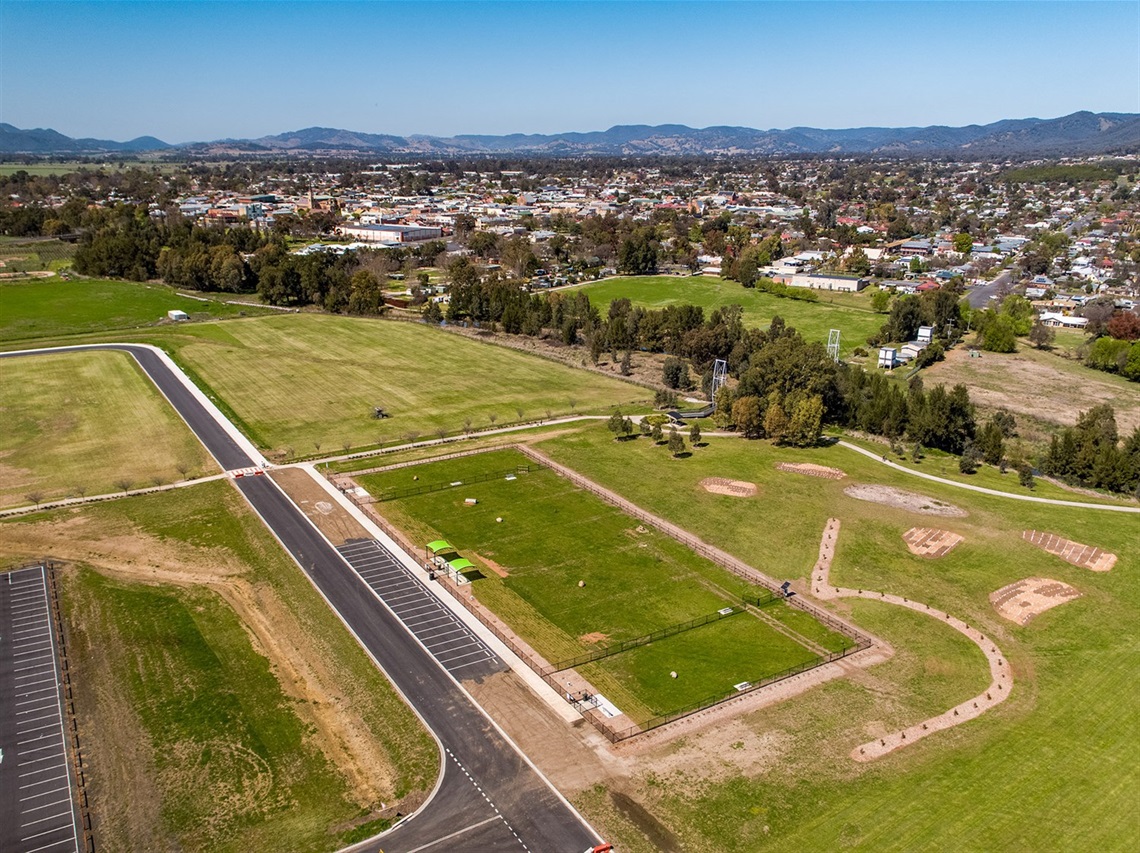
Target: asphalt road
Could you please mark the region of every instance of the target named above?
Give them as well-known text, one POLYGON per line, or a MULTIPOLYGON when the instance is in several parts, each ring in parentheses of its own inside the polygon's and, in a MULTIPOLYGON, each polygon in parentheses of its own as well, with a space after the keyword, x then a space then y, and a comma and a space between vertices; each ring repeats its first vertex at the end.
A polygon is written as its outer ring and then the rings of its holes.
MULTIPOLYGON (((433 798, 421 810, 382 837, 356 846, 352 850, 392 853, 455 850, 474 851, 525 850, 535 853, 580 853, 600 841, 594 832, 492 723, 443 668, 268 476, 248 476, 233 480, 235 485, 433 732, 444 751, 444 772, 433 798)), ((255 463, 161 359, 147 347, 109 344, 85 346, 77 349, 130 352, 219 463, 227 470, 253 467, 255 463)))
POLYGON ((1011 278, 1010 270, 1003 270, 993 281, 969 291, 967 295, 967 300, 971 308, 978 309, 984 309, 989 305, 991 296, 999 296, 1004 289, 1008 288, 1011 278))

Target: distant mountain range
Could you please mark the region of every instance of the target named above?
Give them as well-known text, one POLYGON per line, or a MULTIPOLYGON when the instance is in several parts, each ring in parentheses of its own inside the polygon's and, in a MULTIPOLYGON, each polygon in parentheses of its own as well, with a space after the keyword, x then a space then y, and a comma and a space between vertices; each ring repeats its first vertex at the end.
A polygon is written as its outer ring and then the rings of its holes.
POLYGON ((942 156, 980 159, 1018 157, 1140 153, 1140 114, 1078 112, 1060 118, 1004 120, 986 125, 885 128, 823 129, 799 127, 779 131, 727 126, 696 129, 682 125, 616 126, 605 131, 555 134, 461 135, 448 138, 416 135, 406 137, 315 127, 254 139, 230 139, 173 146, 148 135, 126 142, 70 138, 51 129, 22 130, 8 124, 0 124, 0 154, 84 154, 183 151, 189 154, 369 155, 376 156, 423 155, 441 157, 492 155, 545 156, 620 155, 694 156, 703 155, 773 156, 788 155, 819 155, 942 156))

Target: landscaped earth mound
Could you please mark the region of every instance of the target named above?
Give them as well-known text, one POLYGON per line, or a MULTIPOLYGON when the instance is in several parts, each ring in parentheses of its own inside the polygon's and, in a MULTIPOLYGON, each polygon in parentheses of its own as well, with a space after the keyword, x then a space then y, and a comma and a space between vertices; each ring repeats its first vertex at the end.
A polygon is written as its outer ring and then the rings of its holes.
POLYGON ((1025 540, 1077 566, 1099 572, 1107 572, 1116 564, 1117 556, 1093 546, 1086 545, 1062 538, 1053 534, 1028 529, 1021 534, 1025 540))
POLYGON ((821 478, 838 480, 846 477, 846 473, 842 470, 810 463, 791 463, 781 462, 776 465, 778 470, 821 478))
POLYGON ((929 497, 889 486, 877 485, 855 484, 844 489, 844 494, 857 499, 877 503, 920 514, 948 517, 964 517, 969 514, 957 506, 929 497))
POLYGON ((709 477, 700 481, 700 485, 708 492, 738 497, 753 497, 757 492, 757 486, 753 482, 739 481, 718 477, 709 477))
POLYGON ((1065 603, 1081 595, 1074 587, 1056 580, 1041 578, 1026 578, 1003 587, 990 595, 990 601, 1001 616, 1020 625, 1025 625, 1034 617, 1052 608, 1065 603))
POLYGON ((903 538, 911 552, 916 555, 936 558, 944 556, 963 540, 962 536, 947 530, 932 528, 919 528, 915 527, 903 534, 903 538))

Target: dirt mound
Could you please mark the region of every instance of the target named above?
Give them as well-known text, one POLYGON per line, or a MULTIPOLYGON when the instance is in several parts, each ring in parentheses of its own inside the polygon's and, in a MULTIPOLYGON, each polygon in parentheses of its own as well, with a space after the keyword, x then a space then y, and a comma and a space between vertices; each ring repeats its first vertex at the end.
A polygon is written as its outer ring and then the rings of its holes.
POLYGON ((776 468, 781 471, 834 480, 846 478, 846 473, 840 469, 832 468, 811 463, 790 463, 782 462, 777 464, 776 468))
POLYGON ((753 497, 758 491, 756 484, 749 482, 732 480, 718 477, 711 477, 700 480, 700 484, 707 492, 738 497, 753 497))
POLYGON ((963 540, 962 536, 947 530, 931 528, 912 528, 902 535, 911 553, 921 556, 934 557, 940 557, 944 556, 963 540))
POLYGON ((1022 535, 1025 540, 1079 567, 1100 572, 1107 572, 1116 564, 1117 556, 1093 546, 1089 546, 1059 537, 1055 535, 1034 530, 1026 530, 1022 535))
POLYGON ((1081 595, 1074 587, 1059 581, 1042 578, 1026 578, 1001 588, 989 596, 991 603, 1000 615, 1020 625, 1025 625, 1034 617, 1052 608, 1065 603, 1081 595))
POLYGON ((857 484, 844 489, 844 494, 857 499, 882 504, 904 510, 921 514, 945 517, 964 517, 969 514, 960 508, 942 501, 919 494, 888 486, 857 484))

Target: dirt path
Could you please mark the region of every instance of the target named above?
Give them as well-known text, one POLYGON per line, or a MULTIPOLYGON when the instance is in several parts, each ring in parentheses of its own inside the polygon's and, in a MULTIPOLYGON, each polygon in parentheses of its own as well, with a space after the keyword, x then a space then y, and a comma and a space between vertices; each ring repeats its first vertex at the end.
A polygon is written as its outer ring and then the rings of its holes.
POLYGON ((865 590, 855 590, 830 586, 829 574, 840 527, 840 520, 832 517, 827 523, 821 543, 819 559, 812 573, 811 590, 815 597, 822 600, 831 600, 844 597, 857 597, 895 604, 930 616, 957 630, 977 645, 989 663, 991 683, 985 691, 937 716, 863 744, 852 750, 851 757, 858 762, 870 761, 913 743, 929 735, 975 718, 1006 699, 1014 686, 1010 668, 997 646, 981 632, 947 613, 934 610, 928 605, 899 596, 865 590))
POLYGON ((859 453, 902 473, 958 488, 1008 499, 1078 508, 1133 513, 1140 513, 1140 506, 1130 505, 1099 504, 1069 501, 1012 493, 960 482, 930 474, 913 470, 897 464, 884 456, 840 439, 836 444, 859 453))

